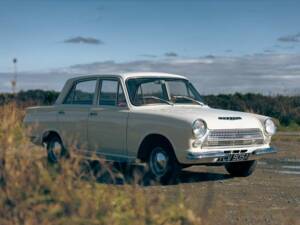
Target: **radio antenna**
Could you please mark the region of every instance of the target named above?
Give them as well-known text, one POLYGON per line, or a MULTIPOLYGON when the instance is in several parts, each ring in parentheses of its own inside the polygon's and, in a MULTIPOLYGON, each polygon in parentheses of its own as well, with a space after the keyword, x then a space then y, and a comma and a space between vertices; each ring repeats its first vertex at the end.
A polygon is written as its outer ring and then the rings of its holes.
POLYGON ((17 58, 15 58, 13 59, 14 69, 13 80, 11 82, 12 87, 12 91, 15 95, 16 94, 17 80, 17 72, 18 74, 17 67, 17 58))

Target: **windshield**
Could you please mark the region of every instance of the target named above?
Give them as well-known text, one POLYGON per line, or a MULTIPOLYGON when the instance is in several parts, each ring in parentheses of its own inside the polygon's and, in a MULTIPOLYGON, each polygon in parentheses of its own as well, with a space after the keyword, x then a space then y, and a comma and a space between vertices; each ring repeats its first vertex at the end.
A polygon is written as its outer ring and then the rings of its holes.
POLYGON ((164 78, 133 78, 126 81, 126 83, 131 103, 136 106, 139 106, 153 104, 192 104, 203 105, 200 95, 190 82, 184 79, 164 78))

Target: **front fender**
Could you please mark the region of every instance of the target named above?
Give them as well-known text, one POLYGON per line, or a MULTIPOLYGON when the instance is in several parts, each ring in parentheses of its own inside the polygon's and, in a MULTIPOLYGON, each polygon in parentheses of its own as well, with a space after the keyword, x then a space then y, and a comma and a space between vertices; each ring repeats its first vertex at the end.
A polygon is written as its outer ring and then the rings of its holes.
POLYGON ((191 126, 188 122, 171 118, 158 116, 130 115, 128 120, 127 137, 127 151, 129 156, 136 157, 140 146, 144 139, 149 135, 153 134, 157 134, 162 136, 166 138, 170 142, 173 147, 176 156, 181 155, 185 150, 189 149, 190 140, 192 137, 192 130, 191 126))

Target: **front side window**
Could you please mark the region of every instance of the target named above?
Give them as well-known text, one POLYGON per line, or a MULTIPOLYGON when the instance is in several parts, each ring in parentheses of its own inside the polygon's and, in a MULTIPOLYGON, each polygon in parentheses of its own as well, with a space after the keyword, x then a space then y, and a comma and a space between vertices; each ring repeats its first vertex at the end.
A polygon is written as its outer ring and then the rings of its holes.
POLYGON ((100 88, 99 105, 102 106, 116 106, 121 107, 126 106, 126 102, 125 97, 121 84, 118 80, 112 80, 106 79, 108 80, 101 80, 100 88))
POLYGON ((126 83, 131 103, 136 106, 155 104, 202 104, 202 100, 199 94, 189 81, 183 79, 175 78, 133 78, 126 81, 126 83))
POLYGON ((95 80, 89 80, 87 81, 81 81, 77 83, 73 86, 64 102, 64 104, 74 104, 91 105, 94 103, 93 102, 95 91, 97 81, 95 80))

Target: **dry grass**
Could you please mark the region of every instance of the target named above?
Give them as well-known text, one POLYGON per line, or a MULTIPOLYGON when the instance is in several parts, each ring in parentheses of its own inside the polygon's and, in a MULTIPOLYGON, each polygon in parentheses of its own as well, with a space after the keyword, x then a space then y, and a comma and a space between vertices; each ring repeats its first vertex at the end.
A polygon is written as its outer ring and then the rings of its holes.
POLYGON ((124 185, 120 186, 96 182, 96 178, 82 170, 81 162, 77 159, 67 160, 59 165, 52 165, 47 163, 44 150, 31 144, 26 138, 21 122, 25 112, 13 104, 0 107, 0 225, 6 225, 15 224, 19 225, 52 224, 75 224, 139 224, 200 224, 200 219, 195 216, 193 212, 184 205, 182 197, 178 196, 173 202, 167 201, 164 194, 150 196, 145 194, 144 188, 137 185, 124 185))

